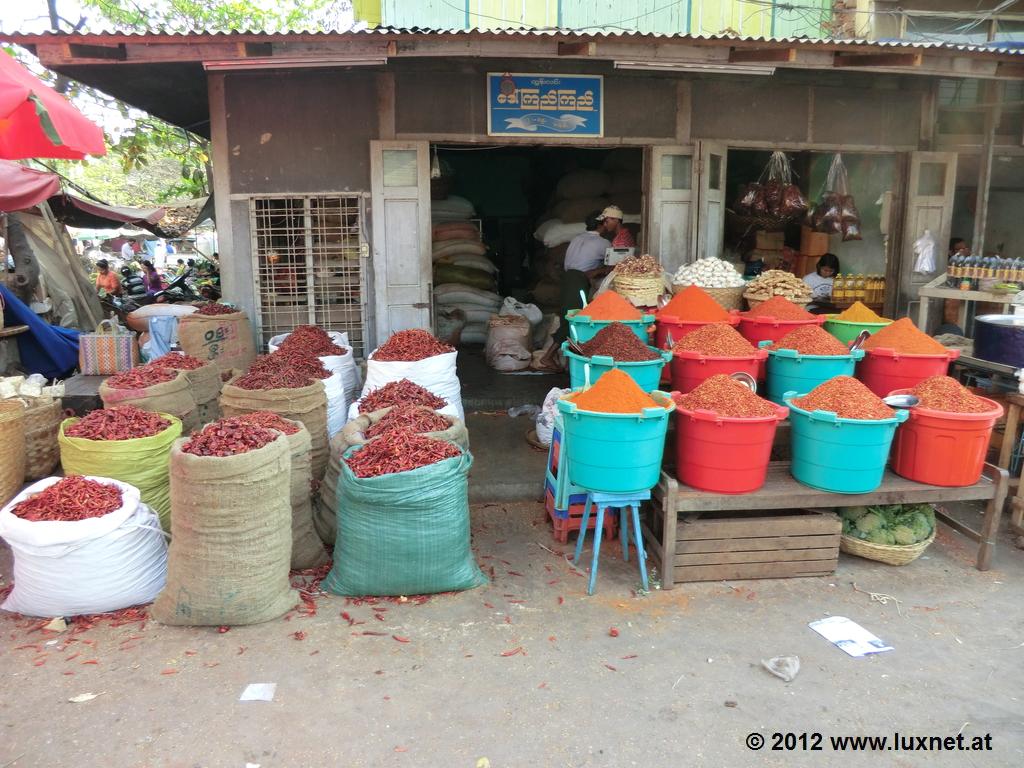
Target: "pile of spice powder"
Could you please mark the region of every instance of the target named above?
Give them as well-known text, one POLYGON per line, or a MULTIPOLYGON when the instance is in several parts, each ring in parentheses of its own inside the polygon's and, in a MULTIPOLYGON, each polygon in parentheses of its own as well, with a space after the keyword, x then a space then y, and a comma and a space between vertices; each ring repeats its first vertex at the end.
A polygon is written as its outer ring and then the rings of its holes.
POLYGON ((288 435, 296 434, 300 431, 300 427, 293 422, 271 411, 258 411, 240 415, 231 418, 245 423, 257 426, 276 430, 288 435))
POLYGON ((229 417, 210 423, 194 434, 182 445, 181 452, 204 457, 224 457, 242 454, 261 448, 272 442, 278 437, 278 432, 252 424, 239 417, 229 417))
POLYGON ((598 321, 633 321, 642 319, 643 314, 627 300, 613 291, 609 290, 601 294, 577 312, 579 317, 585 317, 598 321))
POLYGON ((675 295, 667 305, 658 311, 658 317, 688 322, 719 322, 728 321, 730 317, 729 312, 722 307, 711 295, 698 286, 690 285, 675 295))
POLYGON ((11 511, 14 516, 29 521, 78 521, 103 516, 122 507, 122 495, 119 487, 78 476, 67 476, 42 491, 17 504, 11 511))
POLYGON ((390 411, 375 424, 371 426, 365 431, 364 436, 368 438, 376 437, 396 429, 402 429, 416 433, 422 433, 441 432, 447 430, 451 425, 446 418, 427 406, 405 404, 393 407, 390 411))
POLYGON ((94 410, 63 431, 66 436, 91 440, 124 440, 150 437, 158 434, 170 426, 171 422, 155 413, 144 411, 133 405, 126 405, 94 410))
POLYGON ((792 404, 803 410, 811 412, 818 410, 832 412, 841 418, 865 420, 879 420, 892 418, 896 412, 858 380, 847 376, 840 376, 821 384, 805 396, 793 399, 792 404))
POLYGON ((973 394, 956 380, 948 376, 934 376, 921 382, 911 390, 911 394, 919 398, 921 407, 952 413, 981 413, 993 410, 993 406, 989 403, 973 394))
POLYGON ((460 449, 452 443, 403 430, 392 430, 367 443, 348 458, 344 460, 356 477, 367 478, 408 471, 439 462, 449 458, 455 458, 461 455, 460 449))
POLYGON ((694 389, 685 394, 673 393, 673 397, 679 409, 687 411, 707 410, 723 417, 736 418, 758 418, 775 416, 777 412, 775 406, 757 395, 744 385, 725 374, 717 374, 706 379, 694 389))
POLYGON ((856 301, 840 314, 836 315, 834 319, 839 321, 861 323, 887 323, 892 321, 880 316, 860 301, 856 301))
POLYGON ((804 355, 823 356, 834 356, 849 355, 849 349, 837 339, 817 325, 803 325, 795 328, 769 347, 770 350, 789 349, 804 355))
POLYGON ((183 370, 190 371, 199 369, 211 363, 189 355, 170 352, 149 362, 150 365, 178 370, 183 370))
POLYGON ((607 356, 618 362, 638 362, 659 359, 660 355, 645 344, 639 338, 630 327, 618 322, 613 322, 596 333, 592 339, 580 345, 584 357, 607 356))
POLYGON ((803 320, 814 319, 813 315, 784 297, 780 296, 774 296, 756 307, 742 314, 746 317, 755 318, 770 318, 778 320, 803 320))
POLYGON ((372 361, 395 361, 412 362, 443 354, 454 352, 454 348, 440 341, 428 331, 420 329, 413 329, 396 332, 372 354, 372 361))
POLYGON ((712 323, 701 327, 685 335, 673 345, 673 352, 688 351, 714 357, 750 357, 756 355, 757 350, 752 344, 730 325, 722 323, 712 323))
POLYGON ((865 341, 861 348, 868 350, 888 348, 903 354, 938 355, 948 354, 948 350, 940 343, 917 328, 909 318, 902 318, 880 329, 865 341))
POLYGON ((215 303, 208 303, 199 308, 196 313, 197 314, 208 316, 224 315, 237 313, 240 310, 223 304, 215 303))
POLYGON ((174 380, 178 375, 178 371, 163 367, 159 367, 152 364, 146 364, 108 377, 105 381, 106 385, 114 389, 133 390, 144 389, 157 384, 164 383, 174 380))
POLYGON ((344 355, 348 352, 347 348, 335 344, 327 332, 317 326, 311 325, 299 325, 279 345, 278 350, 296 350, 316 357, 344 355))
POLYGON ((623 413, 628 414, 639 413, 646 408, 660 407, 658 403, 641 389, 630 376, 619 369, 612 369, 601 376, 593 386, 588 389, 567 396, 580 410, 607 413, 623 413))
POLYGON ((448 403, 421 386, 407 379, 402 379, 387 384, 370 392, 361 399, 358 410, 360 414, 373 412, 389 406, 393 406, 405 404, 424 405, 434 409, 444 408, 448 403))

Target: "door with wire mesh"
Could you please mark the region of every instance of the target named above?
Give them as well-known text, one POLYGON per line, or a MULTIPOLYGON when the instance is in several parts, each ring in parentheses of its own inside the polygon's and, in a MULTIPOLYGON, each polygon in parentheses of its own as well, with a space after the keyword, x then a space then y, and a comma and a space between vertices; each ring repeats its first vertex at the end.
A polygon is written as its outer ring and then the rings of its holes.
POLYGON ((254 197, 249 200, 250 225, 259 335, 264 343, 276 335, 289 332, 297 325, 314 324, 327 330, 347 332, 356 357, 365 356, 366 284, 365 262, 368 258, 368 246, 363 227, 365 217, 363 196, 359 193, 254 197))

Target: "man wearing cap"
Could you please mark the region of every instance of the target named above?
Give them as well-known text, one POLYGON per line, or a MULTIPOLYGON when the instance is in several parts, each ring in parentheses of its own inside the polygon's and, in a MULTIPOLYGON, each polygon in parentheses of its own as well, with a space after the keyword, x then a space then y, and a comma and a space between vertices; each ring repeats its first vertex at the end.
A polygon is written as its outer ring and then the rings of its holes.
POLYGON ((96 264, 99 270, 95 280, 95 286, 98 291, 103 290, 107 294, 116 296, 121 294, 121 284, 117 275, 110 271, 109 266, 109 262, 105 259, 99 259, 96 264))
POLYGON ((635 241, 629 229, 623 226, 623 211, 617 206, 612 205, 605 208, 598 217, 602 227, 602 233, 611 243, 611 248, 630 248, 635 247, 635 241))

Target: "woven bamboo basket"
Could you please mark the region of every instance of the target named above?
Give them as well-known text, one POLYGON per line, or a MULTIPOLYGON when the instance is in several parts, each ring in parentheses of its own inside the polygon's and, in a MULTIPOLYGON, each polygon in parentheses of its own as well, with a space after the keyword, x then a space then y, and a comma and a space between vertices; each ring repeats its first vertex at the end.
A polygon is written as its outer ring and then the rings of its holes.
POLYGON ((58 434, 63 415, 62 403, 60 399, 37 398, 30 401, 25 411, 24 424, 25 446, 25 480, 30 481, 49 476, 60 461, 60 452, 58 440, 58 434))
POLYGON ((664 290, 664 281, 660 275, 616 275, 613 281, 613 287, 615 292, 632 302, 636 306, 657 306, 658 300, 664 290))
POLYGON ((21 489, 24 480, 25 462, 24 405, 18 400, 0 400, 0 505, 4 505, 21 489))
POLYGON ((709 288, 703 289, 712 297, 726 310, 743 310, 744 302, 743 294, 746 289, 745 285, 740 287, 718 288, 709 288))
POLYGON ((840 542, 840 550, 847 553, 890 565, 899 566, 908 564, 918 558, 934 540, 935 536, 934 529, 929 538, 916 544, 908 545, 885 545, 868 542, 846 534, 841 535, 840 542))

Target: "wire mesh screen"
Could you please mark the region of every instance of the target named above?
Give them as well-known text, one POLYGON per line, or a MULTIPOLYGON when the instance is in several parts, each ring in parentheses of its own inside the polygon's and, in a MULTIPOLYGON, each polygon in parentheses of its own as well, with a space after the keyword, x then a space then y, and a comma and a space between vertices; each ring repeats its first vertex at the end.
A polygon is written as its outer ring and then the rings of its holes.
POLYGON ((361 196, 356 195, 327 195, 250 198, 249 207, 260 334, 264 342, 301 324, 315 324, 327 330, 347 332, 356 357, 364 357, 365 350, 366 279, 363 262, 364 245, 361 196))

